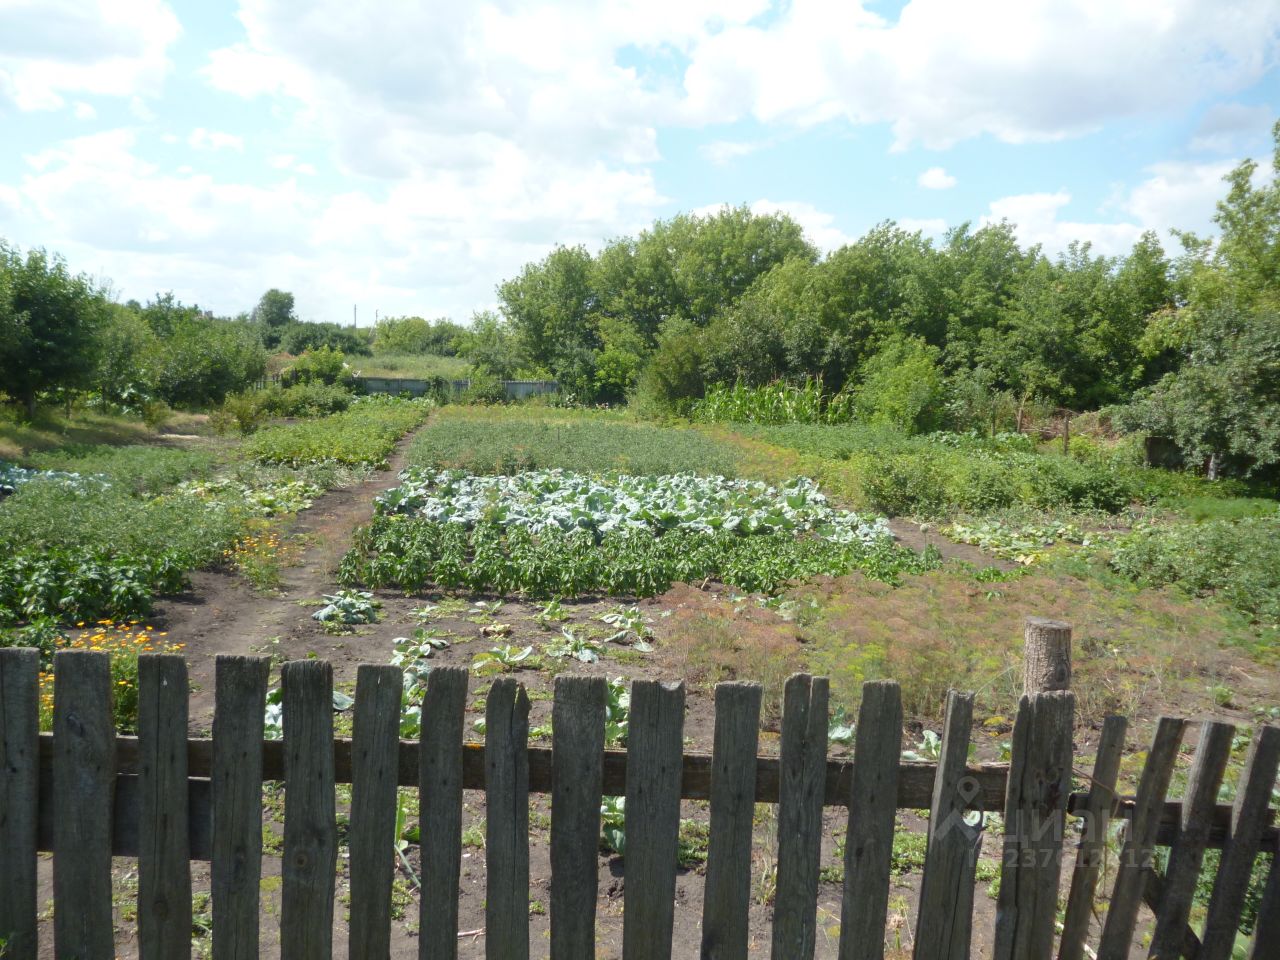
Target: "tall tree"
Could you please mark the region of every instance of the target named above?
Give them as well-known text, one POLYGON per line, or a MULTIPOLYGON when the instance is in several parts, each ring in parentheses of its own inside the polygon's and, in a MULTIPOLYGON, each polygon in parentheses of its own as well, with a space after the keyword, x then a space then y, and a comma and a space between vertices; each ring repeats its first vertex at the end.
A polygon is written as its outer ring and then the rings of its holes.
POLYGON ((108 308, 105 299, 89 277, 71 274, 62 258, 39 249, 30 250, 25 257, 0 240, 0 381, 9 395, 23 404, 29 416, 34 415, 38 393, 55 388, 80 388, 87 385, 96 367, 96 331, 108 308))
POLYGON ((264 293, 252 313, 252 318, 268 328, 279 328, 295 322, 299 319, 295 316, 295 301, 292 293, 273 288, 264 293))

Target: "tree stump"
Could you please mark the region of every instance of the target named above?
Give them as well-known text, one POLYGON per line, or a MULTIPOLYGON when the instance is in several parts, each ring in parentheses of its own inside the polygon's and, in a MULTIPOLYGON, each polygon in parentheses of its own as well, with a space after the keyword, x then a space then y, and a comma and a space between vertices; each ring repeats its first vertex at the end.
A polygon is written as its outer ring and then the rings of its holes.
POLYGON ((1072 628, 1070 624, 1041 617, 1027 617, 1025 623, 1024 692, 1028 695, 1045 692, 1069 690, 1071 685, 1071 648, 1072 628))

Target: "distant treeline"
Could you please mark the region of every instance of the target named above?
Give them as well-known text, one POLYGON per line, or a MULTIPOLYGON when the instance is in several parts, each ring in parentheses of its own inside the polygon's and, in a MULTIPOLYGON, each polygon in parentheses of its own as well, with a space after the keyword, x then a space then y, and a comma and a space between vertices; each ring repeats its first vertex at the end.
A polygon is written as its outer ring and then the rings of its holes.
MULTIPOLYGON (((1074 243, 1061 256, 1019 247, 1012 223, 955 227, 938 242, 887 221, 853 243, 822 257, 790 217, 731 207, 707 216, 680 215, 608 244, 595 256, 582 247, 560 247, 498 287, 500 314, 477 314, 466 353, 476 365, 500 376, 542 373, 587 401, 631 401, 647 412, 686 415, 711 388, 819 381, 826 400, 865 419, 891 419, 907 430, 987 428, 994 412, 1036 405, 1084 410, 1109 409, 1118 424, 1170 437, 1191 457, 1248 469, 1280 460, 1280 188, 1274 178, 1258 185, 1252 160, 1231 173, 1215 219, 1221 234, 1215 241, 1176 232, 1169 251, 1154 233, 1144 234, 1125 257, 1097 256, 1087 243, 1074 243)), ((1280 124, 1274 170, 1280 174, 1280 124)))

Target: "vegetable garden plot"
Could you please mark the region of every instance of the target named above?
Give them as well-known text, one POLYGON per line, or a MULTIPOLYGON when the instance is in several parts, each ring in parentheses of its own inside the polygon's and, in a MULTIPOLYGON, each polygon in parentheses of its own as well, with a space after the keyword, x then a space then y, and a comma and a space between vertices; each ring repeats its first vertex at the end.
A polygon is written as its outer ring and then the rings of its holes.
POLYGON ((409 589, 427 587, 567 597, 596 592, 645 597, 667 590, 672 583, 717 580, 751 591, 772 591, 789 580, 861 570, 871 577, 891 581, 904 572, 923 572, 940 562, 933 552, 918 554, 898 546, 883 521, 832 508, 813 482, 802 478, 781 489, 758 482, 686 475, 658 477, 614 476, 604 479, 555 470, 522 473, 509 477, 478 477, 458 472, 409 470, 402 474, 402 485, 378 499, 374 523, 360 531, 339 572, 343 583, 409 589))

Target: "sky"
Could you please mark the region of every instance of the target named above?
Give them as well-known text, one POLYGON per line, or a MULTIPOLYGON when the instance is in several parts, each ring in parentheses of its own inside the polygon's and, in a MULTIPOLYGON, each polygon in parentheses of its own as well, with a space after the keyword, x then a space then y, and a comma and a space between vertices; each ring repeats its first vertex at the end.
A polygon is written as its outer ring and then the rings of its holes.
POLYGON ((303 319, 368 324, 378 315, 449 316, 460 322, 496 302, 495 286, 560 243, 599 246, 680 211, 706 212, 727 204, 790 213, 822 250, 833 250, 886 219, 933 237, 962 222, 1012 221, 1020 241, 1055 253, 1077 238, 1108 255, 1124 253, 1146 229, 1208 231, 1224 175, 1246 156, 1268 161, 1280 99, 1280 4, 1272 0, 789 0, 497 0, 198 0, 0 0, 0 237, 23 249, 40 246, 64 255, 72 268, 109 280, 116 296, 143 300, 165 291, 225 315, 248 310, 270 286, 292 291, 303 319))

